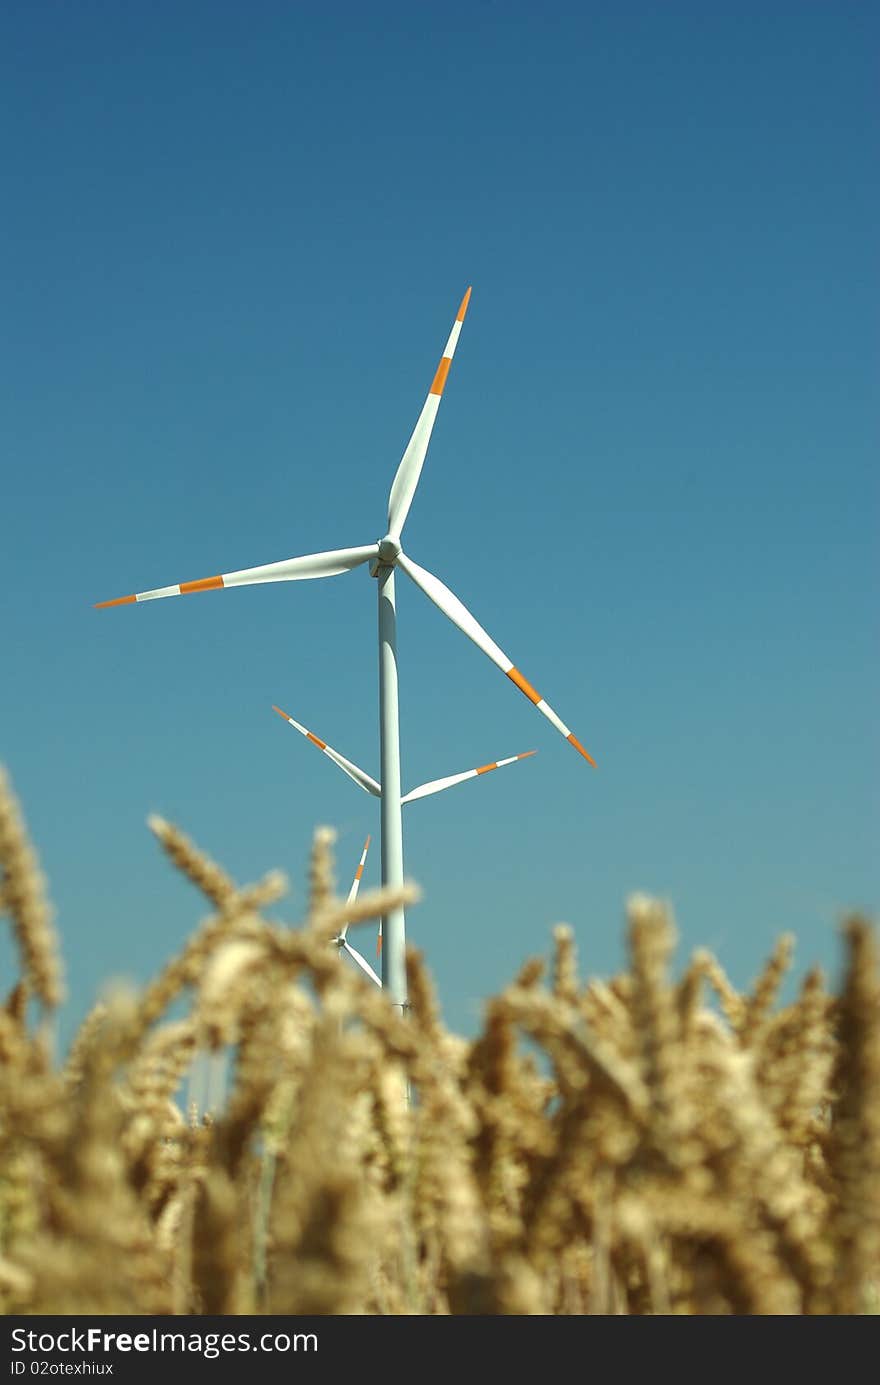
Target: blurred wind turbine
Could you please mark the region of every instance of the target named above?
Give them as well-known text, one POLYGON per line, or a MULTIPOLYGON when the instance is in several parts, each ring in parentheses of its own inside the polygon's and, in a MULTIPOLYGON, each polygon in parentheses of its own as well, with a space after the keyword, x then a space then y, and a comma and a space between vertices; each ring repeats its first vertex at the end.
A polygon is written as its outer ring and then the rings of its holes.
MULTIPOLYGON (((381 799, 382 791, 380 784, 356 765, 344 757, 273 703, 273 710, 317 747, 351 779, 366 791, 381 799)), ((432 795, 497 769, 532 756, 537 751, 529 751, 420 785, 401 798, 401 805, 432 795)))
MULTIPOLYGON (((96 603, 100 608, 234 586, 327 577, 342 574, 368 562, 378 587, 379 679, 381 794, 381 884, 397 889, 403 885, 403 869, 395 587, 395 570, 398 566, 453 623, 485 653, 590 764, 596 764, 581 743, 448 587, 402 552, 401 535, 413 500, 470 297, 471 289, 467 288, 425 402, 393 480, 389 498, 387 532, 380 541, 362 546, 311 554, 96 603)), ((402 905, 390 911, 383 919, 382 983, 394 1005, 405 1009, 407 1002, 405 963, 405 919, 402 905)))

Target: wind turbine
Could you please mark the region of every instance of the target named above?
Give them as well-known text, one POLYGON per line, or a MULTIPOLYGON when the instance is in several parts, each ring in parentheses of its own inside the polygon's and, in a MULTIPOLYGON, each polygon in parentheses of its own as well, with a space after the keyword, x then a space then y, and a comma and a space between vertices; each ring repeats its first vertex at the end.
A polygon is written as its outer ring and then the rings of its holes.
MULTIPOLYGON (((371 795, 381 799, 382 789, 380 784, 354 763, 347 759, 273 703, 273 710, 317 747, 351 779, 371 795)), ((452 775, 425 783, 412 790, 401 798, 401 805, 432 795, 492 771, 532 756, 537 751, 528 751, 452 775)))
MULTIPOLYGON (((375 971, 366 960, 347 941, 348 922, 347 921, 332 942, 341 951, 346 952, 358 966, 377 986, 381 987, 382 983, 375 971)), ((365 842, 360 859, 347 899, 347 903, 352 903, 357 896, 371 839, 369 834, 365 842)))
MULTIPOLYGON (((373 796, 381 798, 382 794, 381 785, 358 766, 349 760, 273 703, 273 710, 318 748, 354 782, 373 796)), ((425 783, 412 790, 401 799, 401 805, 432 795, 497 769, 532 756, 537 751, 529 751, 456 774, 425 783)), ((368 836, 361 863, 360 871, 356 878, 347 902, 355 898, 370 839, 368 836)), ((357 954, 354 959, 371 975, 375 977, 375 973, 357 954)), ((382 925, 380 920, 378 939, 377 957, 381 955, 382 939, 382 925)), ((347 924, 336 940, 340 944, 344 942, 347 924)))
MULTIPOLYGON (((336 576, 369 562, 371 575, 377 578, 378 604, 381 801, 381 876, 383 885, 398 889, 403 883, 402 823, 400 777, 398 679, 396 635, 395 571, 398 566, 455 625, 482 650, 591 765, 596 762, 567 726, 449 588, 403 552, 401 537, 417 486, 471 293, 467 288, 426 399, 393 480, 389 498, 387 531, 382 540, 358 547, 321 552, 129 595, 97 604, 100 608, 234 586, 336 576)), ((395 1007, 407 1008, 404 911, 400 905, 383 918, 382 983, 395 1007)))

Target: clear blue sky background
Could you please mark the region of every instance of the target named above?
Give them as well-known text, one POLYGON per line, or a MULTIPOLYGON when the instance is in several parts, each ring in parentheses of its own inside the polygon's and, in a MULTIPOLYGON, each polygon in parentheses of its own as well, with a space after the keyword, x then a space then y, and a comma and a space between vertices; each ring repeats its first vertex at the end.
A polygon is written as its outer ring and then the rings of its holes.
MULTIPOLYGON (((346 888, 377 807, 270 711, 273 701, 378 775, 375 588, 365 569, 330 581, 250 588, 98 612, 93 601, 381 536, 391 480, 467 284, 472 302, 405 537, 410 554, 448 582, 598 759, 594 772, 405 578, 398 581, 404 786, 534 747, 537 757, 407 810, 406 869, 425 888, 408 933, 427 952, 450 1024, 473 1033, 483 997, 501 987, 562 919, 574 925, 585 971, 606 975, 621 963, 624 897, 639 888, 672 900, 685 952, 708 944, 740 985, 754 976, 780 930, 798 934, 797 975, 817 960, 837 975, 837 925, 848 906, 876 909, 877 322, 877 7, 868 3, 576 4, 6 3, 0 23, 3 165, 3 434, 0 745, 52 884, 69 974, 66 1033, 111 974, 148 978, 206 910, 165 861, 144 823, 150 810, 176 821, 242 882, 282 865, 295 885, 286 918, 299 918, 311 830, 321 822, 339 827, 339 885, 346 888)), ((377 842, 365 878, 378 881, 377 842)))

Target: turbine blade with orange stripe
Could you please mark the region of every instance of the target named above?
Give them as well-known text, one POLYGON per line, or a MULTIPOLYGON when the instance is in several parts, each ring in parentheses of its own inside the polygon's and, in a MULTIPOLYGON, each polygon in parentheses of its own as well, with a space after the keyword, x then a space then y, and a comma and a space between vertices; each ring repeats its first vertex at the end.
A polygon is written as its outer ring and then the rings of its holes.
POLYGON ((409 511, 419 479, 448 374, 470 298, 471 290, 469 286, 464 296, 426 400, 396 473, 389 496, 388 521, 389 535, 399 538, 409 511))
POLYGON ((529 751, 451 776, 428 782, 411 791, 400 800, 404 804, 431 795, 496 769, 525 759, 537 752, 529 751))
POLYGON ((401 553, 397 560, 398 565, 445 615, 485 653, 591 765, 595 766, 595 761, 560 718, 525 678, 451 590, 438 578, 401 553))
POLYGON ((381 797, 381 787, 374 779, 352 762, 344 757, 273 703, 273 710, 316 746, 356 783, 366 791, 377 797, 381 797))
MULTIPOLYGON (((360 859, 346 902, 350 904, 356 899, 363 874, 365 863, 371 840, 371 836, 368 833, 362 852, 360 859)), ((344 942, 347 931, 348 924, 346 921, 341 930, 339 936, 340 940, 344 942)))
POLYGON ((313 579, 342 574, 372 559, 378 553, 378 544, 337 550, 302 556, 260 566, 194 581, 186 582, 97 603, 98 608, 141 602, 167 597, 234 586, 280 581, 313 579))

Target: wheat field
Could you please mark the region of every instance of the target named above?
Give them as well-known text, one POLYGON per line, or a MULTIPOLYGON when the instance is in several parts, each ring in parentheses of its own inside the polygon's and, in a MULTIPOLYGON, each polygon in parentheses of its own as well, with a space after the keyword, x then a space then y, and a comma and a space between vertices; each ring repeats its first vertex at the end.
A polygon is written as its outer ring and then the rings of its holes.
POLYGON ((880 991, 875 931, 857 915, 844 924, 842 983, 834 995, 817 969, 808 973, 793 1004, 777 1000, 794 940, 780 937, 748 994, 738 993, 710 953, 699 950, 673 974, 675 931, 669 908, 643 895, 627 901, 628 969, 609 981, 580 979, 571 929, 554 928, 552 962, 528 959, 506 989, 486 1003, 482 1031, 469 1041, 445 1029, 427 970, 417 951, 408 953, 411 1010, 404 1019, 328 945, 344 920, 374 920, 402 896, 375 890, 347 907, 335 896, 331 831, 315 832, 306 918, 292 927, 265 918, 287 889, 280 872, 242 888, 179 830, 156 817, 149 824, 173 864, 203 891, 209 910, 181 951, 139 992, 117 986, 89 1013, 60 1063, 52 1053, 52 1017, 63 996, 62 963, 46 886, 11 786, 0 771, 0 903, 16 942, 21 974, 0 1009, 0 1305, 6 1314, 538 1314, 853 1314, 877 1312, 880 1281, 880 991), (213 1117, 187 1113, 175 1098, 196 1054, 231 1048, 236 1058, 227 1102, 213 1117))

